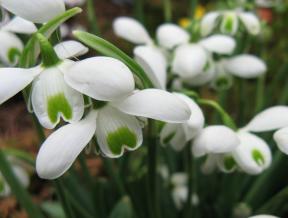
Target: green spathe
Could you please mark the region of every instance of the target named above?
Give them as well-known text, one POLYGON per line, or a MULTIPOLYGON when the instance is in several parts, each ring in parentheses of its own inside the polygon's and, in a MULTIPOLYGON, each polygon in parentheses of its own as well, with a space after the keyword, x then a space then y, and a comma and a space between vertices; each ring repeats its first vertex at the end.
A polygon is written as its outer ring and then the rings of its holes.
POLYGON ((131 131, 128 127, 122 127, 120 128, 119 128, 115 131, 108 134, 107 137, 107 142, 110 149, 112 153, 117 155, 120 154, 121 154, 123 145, 132 149, 136 147, 137 145, 137 138, 136 134, 131 131))
POLYGON ((51 96, 48 99, 47 109, 49 118, 52 123, 56 123, 58 119, 60 112, 66 120, 68 120, 72 118, 72 109, 65 96, 64 93, 59 93, 59 94, 51 96))

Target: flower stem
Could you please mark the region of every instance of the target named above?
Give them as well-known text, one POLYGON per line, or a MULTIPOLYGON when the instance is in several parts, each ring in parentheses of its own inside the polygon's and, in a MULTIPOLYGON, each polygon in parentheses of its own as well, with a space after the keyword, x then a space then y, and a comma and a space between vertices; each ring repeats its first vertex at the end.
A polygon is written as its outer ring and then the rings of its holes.
POLYGON ((95 11, 95 7, 94 0, 87 0, 87 16, 91 31, 94 34, 100 34, 100 30, 99 29, 96 15, 95 11))
POLYGON ((264 105, 264 98, 265 82, 265 76, 260 76, 262 77, 258 78, 257 83, 256 101, 255 113, 258 113, 261 109, 262 111, 262 109, 264 105))
POLYGON ((164 16, 165 22, 170 22, 172 19, 172 5, 171 0, 162 0, 163 2, 164 16))
POLYGON ((11 188, 12 191, 16 197, 22 207, 26 210, 29 217, 34 218, 44 218, 44 217, 39 209, 33 202, 31 198, 28 193, 20 183, 16 176, 15 175, 9 163, 6 158, 4 153, 0 147, 0 170, 5 179, 11 188))
POLYGON ((134 7, 134 14, 135 18, 143 24, 144 22, 144 4, 143 0, 138 0, 134 1, 135 6, 134 7))
POLYGON ((198 1, 199 0, 190 0, 189 4, 190 3, 189 11, 190 9, 189 13, 191 21, 192 20, 194 19, 195 14, 198 1))

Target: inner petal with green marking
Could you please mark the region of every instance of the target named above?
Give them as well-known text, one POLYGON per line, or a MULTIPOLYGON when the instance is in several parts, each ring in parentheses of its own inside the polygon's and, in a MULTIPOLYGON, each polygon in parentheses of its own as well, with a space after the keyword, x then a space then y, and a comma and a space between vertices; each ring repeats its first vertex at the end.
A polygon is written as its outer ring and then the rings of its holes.
POLYGON ((233 33, 234 26, 237 24, 235 24, 236 18, 234 14, 228 14, 227 16, 226 14, 223 20, 222 28, 223 28, 225 33, 233 33))
POLYGON ((265 163, 265 159, 262 153, 260 153, 262 152, 256 149, 255 148, 252 152, 252 156, 255 161, 259 166, 263 166, 265 163))
POLYGON ((122 127, 113 132, 110 132, 107 136, 107 143, 110 149, 113 154, 117 155, 121 154, 123 147, 124 146, 132 149, 136 147, 137 145, 137 137, 135 133, 131 131, 128 127, 122 127))
POLYGON ((236 167, 236 163, 234 159, 231 155, 226 156, 224 157, 224 161, 223 161, 225 169, 229 171, 235 168, 236 167))

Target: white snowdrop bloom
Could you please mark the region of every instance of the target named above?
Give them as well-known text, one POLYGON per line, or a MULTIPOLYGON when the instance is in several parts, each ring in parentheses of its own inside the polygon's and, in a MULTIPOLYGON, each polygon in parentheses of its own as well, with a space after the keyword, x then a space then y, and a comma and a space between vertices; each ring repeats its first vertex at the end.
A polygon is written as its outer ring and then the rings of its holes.
POLYGON ((269 167, 271 164, 272 160, 272 156, 270 148, 266 142, 264 140, 257 136, 248 132, 243 131, 239 131, 237 134, 240 140, 240 144, 232 153, 235 160, 238 166, 245 172, 249 174, 255 175, 259 174, 269 167))
POLYGON ((189 119, 189 120, 184 123, 178 124, 173 124, 169 123, 165 124, 165 125, 161 131, 160 136, 160 137, 162 144, 170 144, 175 151, 182 151, 187 142, 194 138, 202 129, 204 127, 205 119, 202 111, 200 107, 190 98, 183 94, 178 93, 174 93, 174 96, 175 95, 185 102, 189 107, 191 111, 191 115, 189 119))
POLYGON ((288 127, 287 127, 280 129, 274 133, 273 137, 275 141, 276 142, 279 149, 284 153, 288 155, 288 127))
POLYGON ((227 34, 234 35, 236 34, 241 23, 248 33, 252 35, 256 35, 260 33, 261 26, 260 23, 259 19, 255 14, 251 12, 247 12, 239 10, 232 10, 230 11, 223 11, 211 12, 206 14, 201 21, 201 32, 203 36, 206 36, 212 33, 212 32, 218 25, 220 26, 220 30, 223 34, 227 34))
POLYGON ((190 109, 186 103, 176 96, 165 91, 156 89, 147 89, 139 91, 134 91, 135 84, 133 75, 129 68, 117 59, 106 57, 94 57, 75 63, 64 76, 66 82, 74 89, 94 99, 107 102, 96 110, 92 110, 85 118, 78 122, 67 125, 59 129, 49 136, 42 146, 37 156, 36 167, 38 173, 41 178, 52 179, 59 177, 70 167, 79 154, 90 141, 95 134, 102 154, 111 158, 116 158, 122 156, 125 150, 133 151, 141 146, 143 140, 142 131, 143 126, 137 117, 144 117, 174 123, 179 123, 186 122, 189 118, 191 114, 190 109))
POLYGON ((65 4, 70 7, 82 6, 86 1, 87 0, 64 0, 65 4))
MULTIPOLYGON (((222 55, 226 55, 231 54, 234 50, 236 45, 235 40, 231 37, 223 35, 214 35, 201 40, 197 43, 184 44, 176 48, 174 57, 172 63, 172 72, 178 75, 183 79, 188 79, 192 81, 197 76, 206 71, 209 67, 211 60, 212 53, 214 53, 222 55)), ((204 79, 201 78, 200 81, 204 79)))
POLYGON ((223 154, 219 154, 215 155, 217 166, 219 170, 225 173, 230 173, 234 172, 237 168, 238 166, 232 154, 232 153, 228 152, 230 153, 223 154))
POLYGON ((0 55, 0 61, 4 63, 6 65, 11 66, 17 63, 19 55, 21 54, 24 46, 21 40, 15 33, 27 34, 31 34, 37 31, 37 29, 35 25, 29 21, 25 20, 19 17, 15 17, 11 20, 10 20, 0 27, 0 48, 1 46, 0 55))
POLYGON ((17 16, 21 17, 34 23, 44 23, 50 20, 56 16, 62 14, 65 10, 65 5, 63 0, 56 0, 50 1, 52 0, 22 0, 20 4, 18 0, 1 0, 0 2, 0 6, 9 11, 17 16))
POLYGON ((87 52, 87 48, 78 42, 70 42, 61 43, 55 47, 58 57, 64 59, 59 61, 51 66, 44 66, 43 64, 33 68, 28 69, 16 68, 0 68, 0 75, 1 79, 0 84, 0 104, 1 104, 18 93, 31 83, 32 83, 31 97, 31 102, 34 112, 39 120, 43 127, 50 129, 54 128, 59 122, 61 117, 68 122, 75 122, 80 120, 84 111, 84 103, 82 94, 70 87, 64 79, 64 76, 70 67, 74 65, 74 62, 68 59, 69 55, 72 57, 87 52))
POLYGON ((257 215, 255 216, 251 216, 248 218, 281 218, 276 216, 270 215, 257 215))
POLYGON ((240 144, 240 141, 236 133, 231 129, 225 126, 219 125, 212 125, 203 129, 195 138, 192 144, 192 152, 195 157, 199 157, 203 156, 207 154, 221 154, 231 152, 240 144))

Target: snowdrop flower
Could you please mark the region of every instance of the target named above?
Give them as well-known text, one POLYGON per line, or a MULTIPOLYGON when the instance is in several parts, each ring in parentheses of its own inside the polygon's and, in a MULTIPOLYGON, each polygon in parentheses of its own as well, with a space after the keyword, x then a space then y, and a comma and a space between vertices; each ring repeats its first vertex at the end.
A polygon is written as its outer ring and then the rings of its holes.
POLYGON ((264 140, 257 136, 248 132, 243 131, 239 131, 237 134, 240 140, 240 144, 232 153, 233 157, 240 169, 249 174, 254 175, 260 174, 262 172, 270 166, 272 161, 272 156, 270 148, 264 140))
POLYGON ((276 142, 278 147, 283 153, 288 154, 288 137, 287 133, 288 121, 288 117, 287 115, 288 111, 288 107, 286 106, 275 106, 267 109, 261 112, 254 117, 243 129, 247 131, 256 132, 262 132, 278 130, 274 134, 274 139, 276 142))
POLYGON ((281 218, 279 217, 278 217, 270 215, 257 215, 255 216, 251 216, 248 218, 281 218))
POLYGON ((0 61, 4 63, 6 65, 10 66, 14 65, 17 61, 18 57, 22 52, 24 46, 21 40, 15 33, 26 34, 31 34, 37 31, 37 30, 36 26, 32 23, 19 17, 14 17, 13 19, 0 26, 0 48, 1 46, 0 55, 0 61))
POLYGON ((198 43, 184 44, 176 48, 174 57, 172 63, 172 72, 179 76, 181 78, 185 80, 189 79, 193 80, 194 78, 207 70, 211 64, 212 53, 223 55, 227 55, 232 54, 235 48, 236 44, 234 39, 228 36, 222 35, 214 35, 201 40, 198 43))
POLYGON ((259 19, 256 15, 250 12, 247 12, 239 10, 236 10, 232 11, 223 11, 211 12, 205 15, 201 21, 201 35, 206 36, 212 33, 212 32, 218 24, 220 25, 220 29, 221 33, 226 34, 235 35, 237 32, 239 28, 240 23, 243 23, 242 24, 248 33, 252 35, 258 35, 260 32, 260 28, 261 28, 259 19))
POLYGON ((125 150, 134 150, 140 147, 143 141, 142 130, 143 125, 137 117, 144 117, 174 123, 181 123, 187 121, 191 115, 191 111, 186 103, 176 96, 165 91, 156 89, 147 89, 139 91, 134 91, 135 83, 132 73, 128 67, 116 59, 107 57, 94 57, 77 62, 64 76, 69 85, 78 91, 94 99, 102 101, 102 107, 92 110, 85 118, 78 122, 66 125, 55 132, 43 143, 37 157, 36 168, 38 173, 41 178, 52 179, 59 177, 70 167, 79 154, 89 142, 95 134, 97 141, 102 153, 109 158, 116 158, 122 156, 125 150))
POLYGON ((17 16, 21 17, 34 23, 44 23, 50 20, 56 16, 62 14, 65 10, 64 0, 56 0, 50 1, 52 0, 24 0, 19 3, 19 0, 1 0, 0 2, 0 6, 9 11, 17 16))
MULTIPOLYGON (((84 111, 84 103, 82 95, 68 85, 64 78, 65 74, 72 65, 74 65, 74 62, 66 58, 72 57, 86 53, 89 50, 79 42, 71 41, 60 43, 55 48, 56 54, 54 53, 56 59, 51 62, 46 62, 43 58, 43 63, 36 67, 28 69, 16 68, 0 68, 0 75, 1 79, 0 84, 0 105, 4 102, 32 83, 31 97, 30 95, 33 110, 43 127, 50 129, 54 128, 59 122, 61 117, 68 122, 75 122, 80 120, 84 111)), ((54 52, 53 48, 50 49, 54 52)))
POLYGON ((236 133, 231 129, 225 126, 219 125, 212 125, 203 129, 195 138, 192 144, 192 152, 195 157, 199 157, 203 156, 207 154, 222 154, 226 153, 231 152, 240 144, 240 141, 236 133))
POLYGON ((192 112, 189 120, 184 123, 176 124, 169 123, 165 124, 165 125, 161 131, 160 137, 161 139, 162 144, 166 144, 169 143, 175 151, 182 151, 187 142, 194 138, 202 129, 204 126, 205 121, 204 120, 204 116, 202 111, 198 105, 190 98, 183 94, 178 93, 174 93, 175 95, 187 103, 187 104, 190 108, 191 112, 192 112))

